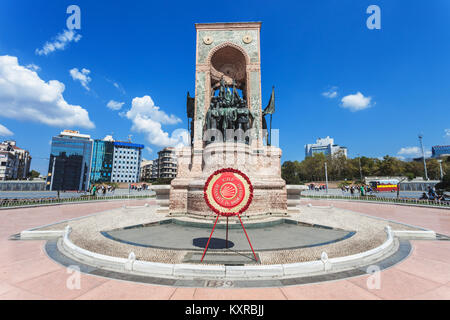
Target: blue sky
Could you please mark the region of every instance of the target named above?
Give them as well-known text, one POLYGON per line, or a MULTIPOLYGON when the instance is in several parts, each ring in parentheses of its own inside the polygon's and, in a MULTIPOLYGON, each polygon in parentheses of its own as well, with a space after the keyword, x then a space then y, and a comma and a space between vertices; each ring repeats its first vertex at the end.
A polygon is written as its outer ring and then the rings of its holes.
POLYGON ((418 132, 423 133, 427 151, 434 145, 450 143, 450 2, 446 0, 422 1, 339 0, 307 1, 244 1, 232 6, 218 1, 51 1, 5 0, 0 3, 0 56, 16 57, 18 62, 4 58, 0 64, 0 139, 16 139, 18 146, 29 149, 33 157, 32 168, 46 174, 51 137, 64 129, 76 129, 97 139, 113 133, 115 138, 125 140, 131 133, 133 141, 148 146, 142 155, 151 160, 163 144, 181 140, 181 130, 187 127, 185 108, 186 91, 194 92, 195 68, 195 22, 262 21, 261 40, 263 107, 267 104, 273 84, 276 88, 276 113, 273 118, 273 128, 279 128, 283 160, 303 160, 305 145, 320 137, 332 136, 337 144, 348 147, 350 158, 359 154, 372 157, 381 157, 387 154, 406 158, 418 155, 418 132), (67 6, 77 4, 81 10, 81 29, 76 33, 63 49, 39 55, 38 51, 66 30, 67 6), (381 30, 368 30, 366 8, 373 3, 381 8, 381 30), (12 77, 12 72, 18 72, 15 87, 2 85, 2 77, 12 77), (139 123, 138 115, 143 113, 157 131, 143 130, 148 122, 139 123), (21 84, 33 69, 33 65, 38 66, 36 74, 24 88, 21 84), (106 106, 110 100, 123 103, 120 110, 112 110, 106 106), (36 107, 33 112, 23 106, 29 103, 36 107), (49 100, 38 90, 51 92, 49 100), (72 106, 79 106, 74 114, 72 106))

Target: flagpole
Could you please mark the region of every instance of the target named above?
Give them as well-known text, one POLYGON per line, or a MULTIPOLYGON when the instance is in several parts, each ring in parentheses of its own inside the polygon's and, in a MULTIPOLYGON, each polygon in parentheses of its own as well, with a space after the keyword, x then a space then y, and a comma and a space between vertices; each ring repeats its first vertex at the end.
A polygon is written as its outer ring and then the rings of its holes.
POLYGON ((272 112, 270 115, 270 137, 269 144, 271 147, 271 137, 272 131, 271 133, 272 121, 272 112))

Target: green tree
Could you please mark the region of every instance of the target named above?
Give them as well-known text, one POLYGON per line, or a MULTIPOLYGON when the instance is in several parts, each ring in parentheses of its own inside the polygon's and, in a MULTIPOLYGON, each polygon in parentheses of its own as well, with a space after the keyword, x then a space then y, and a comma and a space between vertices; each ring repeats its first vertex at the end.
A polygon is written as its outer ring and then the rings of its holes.
POLYGON ((282 177, 286 182, 288 184, 300 184, 301 182, 300 180, 298 167, 299 165, 298 161, 293 161, 295 162, 289 161, 287 161, 283 163, 282 168, 282 177))
POLYGON ((438 162, 437 159, 431 158, 433 159, 428 159, 426 160, 427 168, 427 172, 429 179, 436 180, 440 180, 440 167, 438 162))
POLYGON ((436 189, 444 191, 450 191, 450 173, 446 173, 448 174, 444 175, 443 180, 439 183, 435 185, 436 189))
POLYGON ((390 176, 401 175, 405 172, 403 172, 403 168, 402 161, 394 157, 392 157, 388 155, 386 155, 383 159, 380 166, 379 171, 379 175, 386 176, 390 176))
POLYGON ((40 175, 40 173, 35 170, 31 170, 28 175, 28 177, 32 180, 39 177, 40 175))

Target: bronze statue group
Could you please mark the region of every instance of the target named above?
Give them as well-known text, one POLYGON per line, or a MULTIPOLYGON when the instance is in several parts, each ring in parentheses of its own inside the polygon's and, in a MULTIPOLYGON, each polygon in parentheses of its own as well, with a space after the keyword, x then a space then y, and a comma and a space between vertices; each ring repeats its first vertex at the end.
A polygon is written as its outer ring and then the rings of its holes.
POLYGON ((236 89, 236 86, 234 80, 233 83, 232 90, 226 86, 225 81, 222 79, 220 83, 219 91, 217 96, 212 96, 210 107, 206 113, 205 122, 206 130, 219 130, 222 134, 223 139, 225 140, 227 130, 241 130, 245 133, 250 127, 250 120, 254 120, 255 116, 252 111, 248 108, 245 100, 241 97, 236 89))
MULTIPOLYGON (((219 88, 213 89, 210 106, 205 116, 204 130, 209 133, 203 136, 208 138, 205 143, 225 141, 236 141, 249 143, 248 130, 252 128, 258 115, 248 108, 246 98, 240 96, 237 89, 235 80, 232 81, 232 85, 226 84, 225 80, 221 78, 219 88), (215 94, 218 89, 218 95, 215 94)), ((268 134, 271 132, 272 116, 275 110, 275 101, 274 88, 272 88, 272 93, 268 105, 262 112, 262 129, 267 130, 267 123, 265 119, 265 115, 270 115, 270 130, 265 134, 267 138, 267 145, 271 145, 271 136, 268 134)), ((187 96, 187 113, 188 119, 192 119, 188 125, 188 129, 191 134, 191 146, 193 142, 193 130, 194 118, 195 98, 190 96, 188 91, 187 96)))

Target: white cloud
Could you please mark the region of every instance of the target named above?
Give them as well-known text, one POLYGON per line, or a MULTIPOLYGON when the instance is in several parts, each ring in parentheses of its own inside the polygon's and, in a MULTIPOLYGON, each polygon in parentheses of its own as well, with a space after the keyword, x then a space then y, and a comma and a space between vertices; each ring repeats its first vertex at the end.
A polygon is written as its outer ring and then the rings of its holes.
POLYGON ((43 47, 42 49, 36 49, 35 52, 38 55, 47 55, 57 50, 63 50, 66 48, 67 44, 73 41, 74 42, 78 42, 81 38, 82 37, 79 33, 78 35, 75 30, 63 30, 63 32, 58 34, 51 42, 46 42, 43 47))
POLYGON ((111 100, 107 103, 107 107, 112 110, 120 110, 124 104, 124 102, 119 102, 112 100, 111 100))
POLYGON ((342 101, 342 107, 350 109, 352 111, 359 111, 367 108, 371 106, 371 97, 365 97, 361 92, 357 92, 357 93, 352 95, 348 95, 342 98, 341 103, 342 101))
POLYGON ((69 72, 73 80, 78 81, 80 81, 81 85, 87 90, 90 91, 90 89, 88 85, 89 83, 92 79, 88 76, 90 72, 90 70, 84 68, 80 71, 76 68, 74 68, 69 71, 69 72))
MULTIPOLYGON (((414 147, 405 147, 401 148, 397 154, 399 155, 403 155, 411 157, 422 157, 422 153, 421 148, 420 148, 416 146, 414 147)), ((431 151, 427 150, 425 150, 424 153, 425 153, 425 157, 427 157, 431 156, 431 151)))
POLYGON ((125 94, 125 90, 116 82, 113 82, 113 86, 117 89, 123 94, 125 94))
POLYGON ((13 134, 14 133, 7 128, 1 124, 0 125, 0 136, 12 136, 13 134))
POLYGON ((154 103, 150 96, 146 95, 142 97, 135 97, 132 101, 132 107, 126 114, 127 118, 131 119, 140 116, 144 118, 148 118, 160 123, 165 124, 175 124, 183 122, 179 118, 173 115, 169 116, 157 106, 156 107, 154 103))
POLYGON ((36 72, 40 70, 41 68, 38 66, 34 64, 28 64, 26 67, 26 68, 36 72))
POLYGON ((105 80, 112 84, 119 92, 120 90, 120 93, 124 95, 126 93, 124 89, 121 84, 115 81, 105 77, 105 80))
POLYGON ((157 106, 156 107, 150 96, 147 95, 142 97, 135 97, 132 101, 132 107, 124 115, 131 120, 133 124, 131 129, 137 132, 145 133, 148 143, 161 147, 173 146, 178 147, 189 144, 189 134, 187 130, 183 129, 177 129, 173 131, 171 135, 162 129, 162 124, 176 124, 181 122, 181 119, 173 115, 168 115, 157 106))
POLYGON ((88 111, 77 105, 71 105, 64 100, 63 93, 65 89, 64 84, 56 80, 51 80, 46 82, 39 77, 37 73, 23 66, 19 65, 17 57, 11 56, 0 56, 0 116, 16 119, 38 122, 53 126, 62 127, 78 127, 91 128, 95 127, 89 118, 88 111))
POLYGON ((450 138, 450 129, 445 129, 445 136, 444 137, 450 138))
POLYGON ((421 151, 419 147, 404 147, 400 149, 398 153, 400 155, 417 155, 421 153, 421 151))
POLYGON ((149 147, 147 147, 149 146, 145 147, 145 151, 146 150, 148 154, 152 154, 153 150, 149 147))
POLYGON ((323 96, 328 98, 332 99, 336 97, 337 97, 338 93, 337 92, 337 87, 334 86, 332 87, 328 90, 322 93, 323 96))

